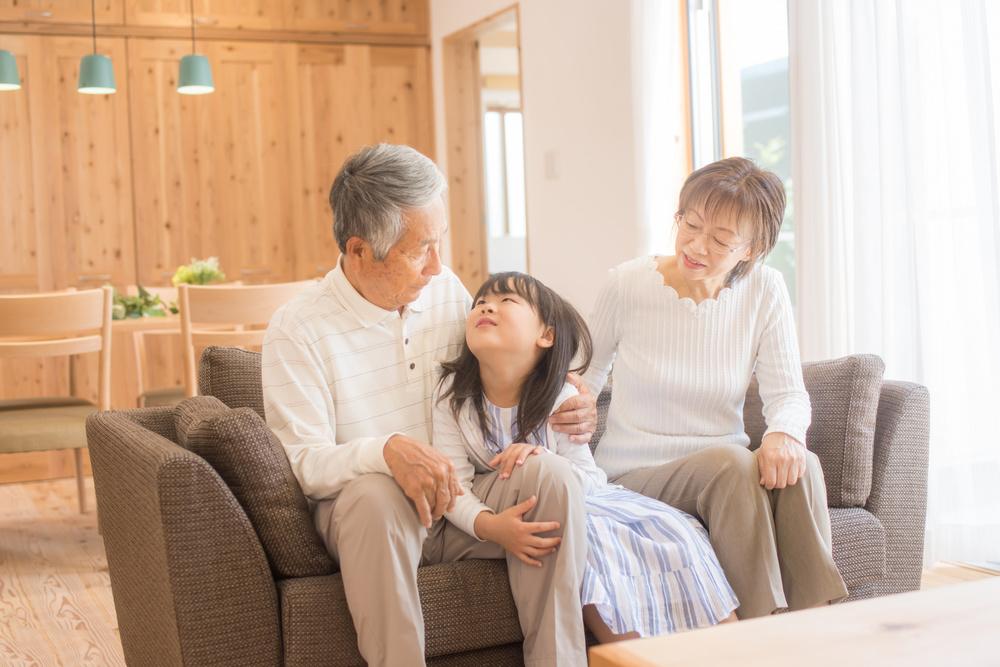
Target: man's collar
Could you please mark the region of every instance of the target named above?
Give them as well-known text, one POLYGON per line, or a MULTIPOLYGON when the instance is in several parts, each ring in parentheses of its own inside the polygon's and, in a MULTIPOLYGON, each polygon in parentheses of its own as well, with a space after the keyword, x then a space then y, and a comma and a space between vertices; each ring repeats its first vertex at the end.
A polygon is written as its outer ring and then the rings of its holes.
POLYGON ((386 310, 372 303, 362 296, 346 277, 341 260, 330 274, 332 287, 340 296, 347 307, 358 319, 362 325, 367 328, 380 323, 392 316, 396 311, 386 310))

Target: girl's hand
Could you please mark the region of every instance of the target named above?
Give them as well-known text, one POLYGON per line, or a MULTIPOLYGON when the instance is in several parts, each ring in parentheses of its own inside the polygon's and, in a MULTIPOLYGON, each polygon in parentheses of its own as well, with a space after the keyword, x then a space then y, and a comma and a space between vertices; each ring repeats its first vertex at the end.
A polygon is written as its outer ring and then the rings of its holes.
POLYGON ((559 529, 560 524, 554 521, 546 522, 525 522, 522 517, 536 505, 537 497, 532 497, 498 514, 487 511, 481 512, 476 518, 474 528, 477 535, 482 539, 494 542, 526 564, 540 568, 542 564, 538 559, 553 553, 561 542, 561 537, 542 537, 537 534, 559 529))
POLYGON ((760 474, 760 484, 769 490, 780 489, 796 484, 806 472, 806 449, 804 445, 785 433, 777 432, 772 432, 763 438, 761 446, 757 451, 757 461, 760 474))
POLYGON ((504 451, 494 457, 488 464, 494 468, 499 468, 500 472, 499 479, 505 479, 509 478, 515 467, 522 465, 529 456, 537 455, 542 451, 543 447, 522 443, 515 443, 506 448, 504 451))

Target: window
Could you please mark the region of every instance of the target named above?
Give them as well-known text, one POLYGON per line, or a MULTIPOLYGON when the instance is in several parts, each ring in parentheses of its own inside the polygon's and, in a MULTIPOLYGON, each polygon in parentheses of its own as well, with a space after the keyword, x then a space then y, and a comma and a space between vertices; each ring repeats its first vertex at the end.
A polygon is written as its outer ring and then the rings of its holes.
POLYGON ((689 57, 691 86, 692 149, 695 169, 726 156, 744 156, 776 174, 784 182, 788 203, 778 243, 765 262, 782 272, 795 303, 795 264, 793 186, 791 178, 787 14, 786 0, 688 0, 689 57))
POLYGON ((523 141, 523 119, 520 111, 494 109, 485 111, 483 124, 486 212, 490 252, 489 271, 526 270, 523 247, 526 234, 526 216, 523 141))

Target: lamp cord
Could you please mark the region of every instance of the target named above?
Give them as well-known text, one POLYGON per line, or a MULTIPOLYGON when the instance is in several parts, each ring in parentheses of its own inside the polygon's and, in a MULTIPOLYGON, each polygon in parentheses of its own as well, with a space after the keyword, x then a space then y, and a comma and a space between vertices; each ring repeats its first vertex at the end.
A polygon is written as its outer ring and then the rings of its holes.
POLYGON ((192 53, 192 54, 196 53, 195 40, 195 27, 194 4, 194 0, 190 0, 191 24, 192 53))
POLYGON ((92 0, 92 28, 93 50, 95 54, 97 53, 96 42, 96 0, 92 0))

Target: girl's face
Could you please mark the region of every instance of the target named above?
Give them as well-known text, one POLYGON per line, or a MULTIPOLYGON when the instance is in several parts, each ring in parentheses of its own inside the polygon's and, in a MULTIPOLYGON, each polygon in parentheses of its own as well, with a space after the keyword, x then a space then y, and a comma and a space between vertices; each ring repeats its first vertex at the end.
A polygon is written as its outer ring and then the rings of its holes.
POLYGON ((540 355, 543 349, 551 347, 554 341, 553 330, 542 322, 534 308, 522 297, 515 293, 501 294, 486 293, 478 298, 466 320, 466 341, 471 351, 481 361, 484 355, 540 355))
POLYGON ((729 221, 707 222, 699 210, 691 208, 676 216, 677 232, 675 248, 678 268, 685 279, 691 281, 724 279, 739 262, 751 259, 752 253, 750 240, 735 223, 729 221))

